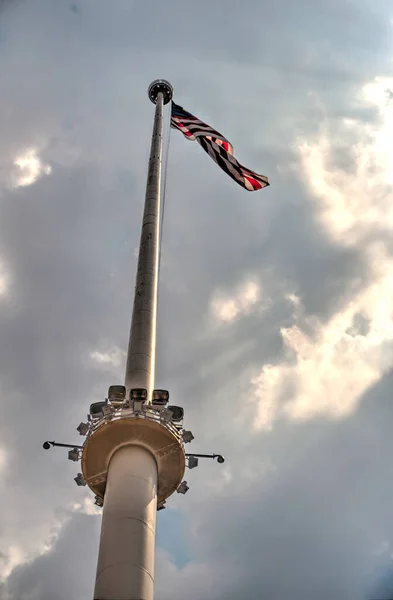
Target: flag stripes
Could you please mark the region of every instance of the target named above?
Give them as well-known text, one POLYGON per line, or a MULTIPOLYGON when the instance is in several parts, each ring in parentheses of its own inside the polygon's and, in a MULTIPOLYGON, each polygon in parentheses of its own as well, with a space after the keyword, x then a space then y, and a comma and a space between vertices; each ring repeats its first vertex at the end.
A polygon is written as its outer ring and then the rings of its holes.
POLYGON ((219 132, 186 111, 181 107, 172 102, 171 126, 180 131, 190 140, 194 141, 196 140, 209 155, 220 167, 225 172, 240 185, 249 191, 254 191, 270 185, 266 176, 260 175, 250 170, 239 163, 234 156, 234 149, 230 142, 219 132))

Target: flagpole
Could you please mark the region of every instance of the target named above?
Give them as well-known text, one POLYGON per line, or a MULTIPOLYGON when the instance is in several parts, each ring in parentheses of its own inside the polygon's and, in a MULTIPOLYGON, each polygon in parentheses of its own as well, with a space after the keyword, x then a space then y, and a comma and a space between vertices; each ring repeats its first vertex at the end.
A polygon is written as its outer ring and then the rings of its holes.
MULTIPOLYGON (((94 600, 153 600, 154 588, 155 537, 157 505, 157 490, 162 493, 169 480, 174 478, 176 487, 180 483, 184 467, 184 452, 181 441, 168 434, 167 428, 147 419, 139 419, 127 422, 120 420, 102 430, 102 441, 95 435, 98 444, 117 447, 109 456, 94 600), (169 465, 170 472, 157 451, 171 443, 176 450, 169 465)), ((126 366, 125 381, 128 397, 131 390, 137 388, 147 390, 146 404, 150 404, 154 383, 159 255, 160 245, 160 196, 163 124, 163 106, 172 99, 173 88, 167 81, 159 80, 152 83, 149 88, 149 98, 156 105, 147 180, 145 203, 140 241, 134 300, 126 366)), ((84 460, 87 466, 88 456, 86 447, 84 460)))
POLYGON ((151 392, 154 387, 157 309, 158 279, 160 244, 161 178, 162 156, 163 120, 163 106, 171 100, 173 92, 172 86, 166 81, 161 80, 153 82, 150 86, 148 92, 151 100, 156 105, 147 180, 145 203, 140 242, 133 309, 126 366, 125 384, 128 392, 133 388, 143 388, 147 390, 147 401, 150 402, 151 392))

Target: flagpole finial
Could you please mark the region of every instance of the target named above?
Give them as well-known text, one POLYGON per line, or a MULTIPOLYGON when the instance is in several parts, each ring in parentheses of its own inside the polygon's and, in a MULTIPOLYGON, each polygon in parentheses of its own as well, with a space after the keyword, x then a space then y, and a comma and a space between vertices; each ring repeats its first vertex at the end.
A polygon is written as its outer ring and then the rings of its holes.
POLYGON ((156 105, 158 95, 160 92, 163 93, 163 103, 166 104, 172 99, 173 93, 173 88, 171 84, 167 81, 162 79, 154 80, 150 85, 148 89, 148 94, 151 101, 156 105))

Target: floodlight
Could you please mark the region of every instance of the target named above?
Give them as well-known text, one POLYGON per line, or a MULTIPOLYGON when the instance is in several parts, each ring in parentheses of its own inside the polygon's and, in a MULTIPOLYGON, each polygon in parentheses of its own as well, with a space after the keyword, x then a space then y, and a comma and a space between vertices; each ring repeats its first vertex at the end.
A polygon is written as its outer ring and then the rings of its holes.
POLYGON ((147 398, 147 390, 143 388, 135 388, 130 391, 130 399, 138 401, 145 401, 147 398))
POLYGON ((77 448, 74 448, 68 452, 68 459, 73 461, 75 462, 79 460, 80 456, 79 457, 79 452, 77 448))
POLYGON ((107 402, 106 401, 97 402, 90 405, 90 414, 93 420, 94 419, 98 419, 103 417, 104 415, 103 409, 107 406, 107 402))
POLYGON ((218 455, 217 458, 217 462, 221 464, 225 462, 225 458, 221 455, 218 455))
POLYGON ((158 389, 153 391, 152 396, 152 405, 157 406, 164 406, 168 403, 169 399, 169 392, 166 390, 162 390, 158 389))
POLYGON ((162 510, 166 508, 165 503, 166 505, 166 501, 164 500, 159 503, 158 503, 157 507, 157 511, 158 511, 162 510))
POLYGON ((86 486, 86 481, 85 481, 83 476, 82 473, 78 473, 77 477, 74 478, 75 483, 76 481, 77 486, 86 486))
POLYGON ((43 443, 43 448, 45 449, 49 449, 51 446, 51 444, 47 441, 43 443))
POLYGON ((100 507, 103 507, 103 498, 99 497, 100 496, 95 496, 95 500, 94 504, 100 507))
POLYGON ((169 405, 168 408, 172 413, 173 415, 172 420, 175 422, 181 421, 184 417, 184 409, 181 407, 173 405, 169 405))
POLYGON ((189 486, 188 486, 186 481, 183 481, 179 486, 177 489, 177 493, 184 494, 186 494, 189 489, 189 486))
POLYGON ((184 443, 190 443, 194 438, 194 436, 191 431, 188 431, 184 430, 182 434, 182 438, 184 443))
POLYGON ((88 423, 81 422, 79 426, 76 428, 80 435, 85 436, 86 436, 89 431, 90 428, 88 423))
POLYGON ((189 456, 188 459, 188 468, 191 469, 192 469, 198 466, 199 460, 194 456, 189 456))
POLYGON ((124 404, 126 400, 126 387, 123 385, 111 385, 108 390, 108 398, 112 405, 124 405, 124 404))

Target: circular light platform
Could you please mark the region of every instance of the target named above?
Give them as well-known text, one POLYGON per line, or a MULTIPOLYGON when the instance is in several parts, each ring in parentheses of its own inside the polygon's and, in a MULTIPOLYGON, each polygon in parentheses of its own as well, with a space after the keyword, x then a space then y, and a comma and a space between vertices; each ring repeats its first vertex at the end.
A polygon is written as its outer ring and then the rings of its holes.
POLYGON ((182 481, 185 470, 185 455, 183 446, 173 433, 159 422, 143 418, 123 418, 106 423, 98 428, 87 440, 82 453, 82 471, 85 481, 95 495, 104 498, 107 475, 110 459, 117 450, 125 446, 135 445, 143 447, 152 453, 157 462, 158 480, 157 501, 161 502, 174 493, 182 481))

